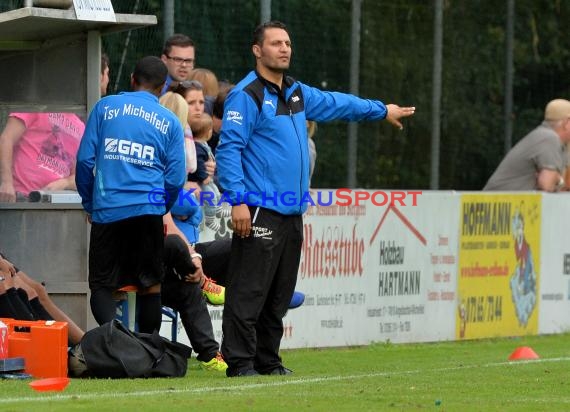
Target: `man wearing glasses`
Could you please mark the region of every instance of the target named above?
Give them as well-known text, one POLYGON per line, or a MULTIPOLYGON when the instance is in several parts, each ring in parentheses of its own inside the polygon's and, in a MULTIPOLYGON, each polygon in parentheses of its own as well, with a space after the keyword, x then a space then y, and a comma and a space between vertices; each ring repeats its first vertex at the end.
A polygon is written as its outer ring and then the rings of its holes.
POLYGON ((194 69, 195 55, 195 46, 193 40, 184 34, 174 34, 166 40, 161 57, 168 69, 168 76, 164 87, 162 90, 161 95, 165 93, 172 87, 173 88, 177 86, 179 82, 187 80, 190 73, 194 69))

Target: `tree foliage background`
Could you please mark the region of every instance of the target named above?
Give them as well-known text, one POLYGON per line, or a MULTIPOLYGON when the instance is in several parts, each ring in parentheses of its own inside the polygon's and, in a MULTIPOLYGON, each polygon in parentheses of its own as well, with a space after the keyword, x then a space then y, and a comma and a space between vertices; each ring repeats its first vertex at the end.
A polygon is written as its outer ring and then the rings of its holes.
MULTIPOLYGON (((361 28, 360 94, 365 97, 417 107, 416 115, 405 123, 404 132, 397 131, 384 122, 361 123, 359 127, 357 185, 367 188, 429 188, 430 169, 431 110, 433 47, 434 3, 426 0, 362 0, 361 28)), ((444 0, 443 86, 441 122, 440 189, 477 190, 481 188, 504 155, 504 107, 506 0, 444 0)), ((516 0, 514 66, 513 144, 541 122, 545 103, 558 97, 570 98, 570 37, 568 33, 570 18, 570 0, 516 0)), ((299 80, 326 90, 349 91, 351 0, 272 0, 272 18, 284 21, 290 29, 294 53, 290 74, 299 80)), ((259 21, 260 0, 175 0, 175 31, 189 34, 197 44, 197 66, 211 69, 221 78, 237 82, 253 67, 250 46, 252 30, 259 21)), ((111 92, 127 89, 130 71, 137 59, 145 55, 160 55, 163 43, 163 0, 112 0, 116 13, 155 14, 158 18, 158 26, 105 36, 104 48, 111 58, 111 92)), ((347 124, 340 122, 320 124, 316 137, 318 156, 313 187, 338 187, 346 185, 347 165, 347 124)), ((21 6, 21 1, 5 0, 0 7, 4 10, 21 6)))

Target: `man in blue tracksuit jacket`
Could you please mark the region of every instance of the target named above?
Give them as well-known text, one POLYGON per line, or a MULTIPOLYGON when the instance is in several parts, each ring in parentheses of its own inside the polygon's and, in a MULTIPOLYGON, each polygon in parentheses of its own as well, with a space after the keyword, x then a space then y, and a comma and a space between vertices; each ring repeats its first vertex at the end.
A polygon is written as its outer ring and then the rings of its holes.
POLYGON ((140 310, 138 319, 139 331, 150 332, 160 328, 161 316, 160 284, 164 276, 163 260, 164 232, 162 216, 169 211, 185 181, 186 173, 183 130, 177 117, 170 111, 159 104, 158 97, 167 75, 167 68, 159 58, 150 56, 142 59, 135 66, 131 82, 134 91, 103 98, 93 107, 77 154, 76 183, 84 208, 92 220, 89 257, 89 286, 91 290, 91 308, 97 323, 102 324, 115 319, 115 305, 112 295, 113 291, 127 285, 138 286, 140 310))
POLYGON ((386 105, 376 100, 367 100, 343 93, 324 92, 295 81, 283 73, 289 68, 291 44, 287 28, 283 23, 274 21, 259 25, 254 32, 252 51, 256 59, 256 70, 248 74, 230 93, 225 103, 220 142, 216 152, 219 180, 226 193, 221 197, 232 201, 232 221, 234 232, 232 241, 231 274, 226 290, 226 301, 223 314, 223 332, 222 353, 228 365, 227 376, 247 376, 260 374, 285 375, 293 372, 283 366, 278 353, 283 330, 282 322, 295 287, 303 239, 302 214, 307 209, 307 199, 303 200, 309 189, 309 159, 306 120, 323 121, 342 119, 351 121, 384 119, 401 128, 400 118, 413 115, 415 108, 386 105))

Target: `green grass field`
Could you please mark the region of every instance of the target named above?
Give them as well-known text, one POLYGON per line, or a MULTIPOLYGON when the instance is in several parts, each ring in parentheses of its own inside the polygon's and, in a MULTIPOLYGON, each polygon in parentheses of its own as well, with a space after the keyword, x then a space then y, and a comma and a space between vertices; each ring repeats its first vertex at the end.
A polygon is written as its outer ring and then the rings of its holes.
POLYGON ((64 392, 34 392, 26 381, 0 380, 0 410, 31 410, 154 411, 296 411, 300 410, 325 411, 431 410, 446 411, 570 411, 570 334, 561 335, 425 344, 377 344, 365 347, 351 348, 293 350, 281 353, 285 364, 296 372, 293 377, 226 378, 220 374, 202 371, 195 360, 191 360, 187 377, 178 379, 94 380, 74 378, 64 392), (540 356, 539 360, 508 362, 509 355, 519 346, 530 346, 540 356))

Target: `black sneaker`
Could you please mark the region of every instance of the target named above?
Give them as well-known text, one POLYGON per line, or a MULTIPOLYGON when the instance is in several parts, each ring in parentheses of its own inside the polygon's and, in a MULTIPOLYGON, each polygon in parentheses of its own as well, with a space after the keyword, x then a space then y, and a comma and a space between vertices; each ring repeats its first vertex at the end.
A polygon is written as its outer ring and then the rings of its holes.
POLYGON ((280 366, 268 372, 264 373, 266 375, 292 375, 293 373, 293 371, 283 366, 280 366))
POLYGON ((256 376, 260 375, 256 370, 252 368, 250 369, 241 369, 229 368, 229 366, 226 370, 226 376, 229 377, 243 377, 256 376))

